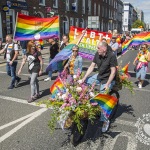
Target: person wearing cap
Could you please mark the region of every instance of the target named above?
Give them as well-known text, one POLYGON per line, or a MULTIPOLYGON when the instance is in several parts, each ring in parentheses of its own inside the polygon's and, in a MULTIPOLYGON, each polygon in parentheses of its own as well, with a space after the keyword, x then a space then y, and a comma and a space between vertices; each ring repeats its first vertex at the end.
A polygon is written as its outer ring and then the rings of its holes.
MULTIPOLYGON (((59 47, 57 41, 56 43, 56 39, 52 38, 49 39, 50 47, 49 51, 50 49, 50 55, 49 62, 57 55, 59 51, 59 47)), ((59 70, 57 68, 57 63, 53 63, 52 66, 52 71, 51 69, 48 73, 48 78, 44 79, 45 83, 47 81, 51 81, 53 71, 59 70)))
POLYGON ((117 51, 119 47, 119 45, 116 41, 116 37, 114 36, 113 36, 111 41, 109 45, 112 49, 114 54, 117 56, 117 51))

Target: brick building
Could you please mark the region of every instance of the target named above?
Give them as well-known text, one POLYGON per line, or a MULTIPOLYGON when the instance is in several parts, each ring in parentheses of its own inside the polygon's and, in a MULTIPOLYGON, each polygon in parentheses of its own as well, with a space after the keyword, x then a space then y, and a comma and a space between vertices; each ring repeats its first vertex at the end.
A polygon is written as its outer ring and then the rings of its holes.
MULTIPOLYGON (((72 26, 76 26, 85 28, 87 25, 89 28, 96 29, 102 31, 106 31, 120 28, 118 24, 118 15, 118 1, 119 1, 120 4, 122 2, 119 0, 10 0, 8 1, 2 1, 0 4, 0 37, 5 37, 7 33, 8 34, 13 34, 15 29, 15 23, 17 11, 27 15, 41 17, 50 17, 54 15, 59 15, 60 19, 60 35, 64 34, 69 32, 69 27, 72 26)), ((121 11, 121 7, 119 10, 121 11)))

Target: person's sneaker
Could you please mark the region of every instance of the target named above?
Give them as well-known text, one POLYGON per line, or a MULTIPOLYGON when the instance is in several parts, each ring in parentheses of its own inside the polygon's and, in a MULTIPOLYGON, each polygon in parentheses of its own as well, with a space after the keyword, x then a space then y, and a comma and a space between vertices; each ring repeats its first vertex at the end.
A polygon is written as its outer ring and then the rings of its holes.
POLYGON ((19 84, 19 83, 21 80, 21 78, 18 78, 15 83, 15 87, 17 88, 19 84))
POLYGON ((28 100, 28 103, 30 103, 36 100, 36 98, 32 97, 31 96, 28 100))
POLYGON ((49 77, 43 80, 46 81, 44 82, 51 81, 51 78, 49 77))
POLYGON ((103 133, 108 131, 109 125, 110 125, 110 121, 108 120, 109 121, 104 121, 103 125, 102 130, 103 133))
POLYGON ((8 89, 13 89, 15 87, 13 86, 9 86, 8 89))
POLYGON ((142 85, 140 84, 137 86, 140 88, 142 88, 142 85))
POLYGON ((36 99, 40 98, 42 96, 39 94, 35 94, 34 97, 36 99))

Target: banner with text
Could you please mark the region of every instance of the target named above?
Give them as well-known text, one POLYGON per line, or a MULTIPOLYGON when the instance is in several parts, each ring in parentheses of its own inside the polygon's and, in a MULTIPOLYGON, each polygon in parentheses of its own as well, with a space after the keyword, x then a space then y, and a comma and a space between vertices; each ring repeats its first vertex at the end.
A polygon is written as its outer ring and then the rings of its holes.
MULTIPOLYGON (((99 32, 101 31, 87 29, 85 34, 82 40, 79 45, 80 49, 79 54, 80 55, 84 58, 86 58, 92 60, 94 56, 94 55, 96 52, 98 43, 104 38, 108 41, 106 42, 109 43, 112 36, 112 34, 105 32, 99 32)), ((70 36, 70 41, 71 41, 77 38, 77 36, 81 35, 82 33, 82 32, 86 29, 82 28, 71 26, 70 29, 69 38, 70 36)))

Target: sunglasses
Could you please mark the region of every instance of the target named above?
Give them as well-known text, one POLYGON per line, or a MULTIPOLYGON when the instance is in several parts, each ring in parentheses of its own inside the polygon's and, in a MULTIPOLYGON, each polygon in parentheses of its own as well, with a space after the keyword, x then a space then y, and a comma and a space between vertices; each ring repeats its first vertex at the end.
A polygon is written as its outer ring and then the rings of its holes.
POLYGON ((78 50, 71 50, 74 52, 78 52, 78 50))
POLYGON ((143 48, 147 48, 145 47, 140 47, 143 48))

